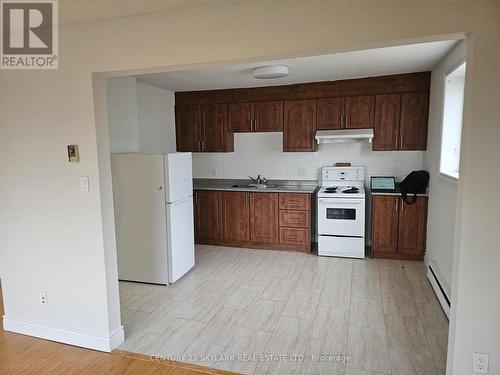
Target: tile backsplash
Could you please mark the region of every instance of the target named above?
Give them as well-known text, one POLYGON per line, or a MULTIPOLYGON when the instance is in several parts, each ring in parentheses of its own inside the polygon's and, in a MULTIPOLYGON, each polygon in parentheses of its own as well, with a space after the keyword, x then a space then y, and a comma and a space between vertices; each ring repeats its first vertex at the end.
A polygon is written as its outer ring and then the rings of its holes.
POLYGON ((320 179, 321 167, 331 165, 337 162, 350 162, 354 165, 366 166, 367 180, 373 175, 383 175, 394 176, 399 180, 405 177, 410 171, 422 169, 423 151, 376 152, 372 151, 372 145, 367 142, 356 142, 319 145, 318 152, 293 153, 286 153, 282 152, 283 146, 282 133, 241 133, 235 135, 234 153, 219 153, 193 154, 193 174, 195 178, 245 178, 250 175, 255 176, 259 174, 270 179, 320 179))

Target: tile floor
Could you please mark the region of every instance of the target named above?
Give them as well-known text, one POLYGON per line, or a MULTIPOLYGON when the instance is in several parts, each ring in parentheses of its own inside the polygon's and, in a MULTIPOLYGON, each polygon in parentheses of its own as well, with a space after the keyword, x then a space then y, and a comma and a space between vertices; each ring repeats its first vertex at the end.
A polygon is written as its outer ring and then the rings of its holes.
POLYGON ((445 374, 448 322, 426 277, 423 263, 376 259, 357 260, 321 257, 297 253, 205 246, 196 246, 197 265, 191 272, 172 286, 166 287, 124 282, 120 282, 122 319, 127 338, 119 349, 150 355, 155 355, 246 374, 330 374, 364 375, 373 374, 445 374), (341 361, 344 355, 349 357, 347 361, 341 361))

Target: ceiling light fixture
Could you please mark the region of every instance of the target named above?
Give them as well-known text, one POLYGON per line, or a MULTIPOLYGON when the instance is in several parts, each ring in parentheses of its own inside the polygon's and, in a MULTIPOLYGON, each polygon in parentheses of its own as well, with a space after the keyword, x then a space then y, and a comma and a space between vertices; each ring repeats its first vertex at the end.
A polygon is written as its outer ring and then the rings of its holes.
POLYGON ((268 66, 258 67, 252 70, 252 74, 254 78, 259 79, 269 79, 280 78, 288 76, 289 72, 288 66, 284 65, 274 65, 272 66, 268 66))

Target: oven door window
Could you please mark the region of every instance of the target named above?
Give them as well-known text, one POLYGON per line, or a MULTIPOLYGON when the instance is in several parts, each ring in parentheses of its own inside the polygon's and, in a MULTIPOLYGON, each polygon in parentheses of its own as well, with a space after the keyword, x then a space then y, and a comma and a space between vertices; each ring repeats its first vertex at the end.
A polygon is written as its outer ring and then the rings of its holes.
POLYGON ((326 208, 326 219, 335 220, 356 220, 356 209, 352 208, 326 208))

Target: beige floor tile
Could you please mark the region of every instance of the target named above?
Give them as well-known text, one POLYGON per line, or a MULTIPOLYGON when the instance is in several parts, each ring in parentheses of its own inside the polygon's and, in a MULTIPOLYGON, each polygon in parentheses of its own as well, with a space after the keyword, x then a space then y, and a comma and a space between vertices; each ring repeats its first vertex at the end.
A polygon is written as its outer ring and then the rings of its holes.
POLYGON ((312 320, 320 297, 320 292, 311 290, 296 288, 298 289, 293 290, 288 301, 285 306, 283 311, 283 315, 286 316, 293 317, 306 320, 312 320))
POLYGON ((449 325, 448 320, 446 316, 438 302, 432 303, 417 302, 416 304, 425 332, 429 335, 444 336, 448 336, 448 331, 449 325))
POLYGON ((320 296, 319 305, 338 308, 349 308, 350 301, 351 287, 352 286, 344 284, 336 283, 325 283, 320 296))
POLYGON ((366 370, 351 368, 347 368, 346 371, 346 375, 379 375, 383 374, 383 373, 366 370))
POLYGON ((415 302, 438 303, 437 297, 436 296, 429 281, 427 280, 409 280, 410 289, 411 293, 415 302))
POLYGON ((244 320, 248 312, 241 310, 233 309, 222 307, 206 325, 200 333, 196 340, 223 345, 227 345, 232 337, 244 320))
POLYGON ((353 261, 352 265, 353 269, 353 276, 374 277, 378 277, 378 268, 377 264, 378 264, 376 260, 368 259, 357 259, 353 261))
POLYGON ((226 349, 226 346, 194 340, 183 350, 180 360, 182 362, 193 363, 201 366, 212 367, 214 366, 226 349))
POLYGON ((381 299, 381 295, 379 281, 378 277, 373 277, 353 276, 352 279, 351 295, 357 298, 374 299, 379 300, 381 299))
POLYGON ((444 360, 436 360, 435 363, 435 365, 437 372, 438 375, 446 375, 446 361, 444 360))
POLYGON ((162 309, 157 309, 140 322, 135 325, 133 329, 139 329, 149 333, 155 333, 165 335, 173 330, 173 323, 176 319, 184 316, 184 312, 192 305, 189 303, 176 302, 170 304, 166 307, 162 309))
POLYGON ((427 337, 432 355, 435 360, 445 361, 447 356, 447 350, 448 338, 447 336, 443 336, 427 335, 427 337))
POLYGON ((163 340, 158 350, 160 355, 165 356, 177 356, 183 353, 188 344, 199 335, 206 323, 204 322, 179 318, 173 322, 172 326, 175 330, 166 336, 162 335, 163 340))
POLYGON ((345 344, 347 341, 349 310, 342 308, 333 308, 325 306, 318 306, 312 325, 310 337, 315 339, 342 344, 345 344))
POLYGON ((349 324, 351 326, 366 328, 371 328, 377 330, 383 331, 385 328, 383 312, 382 302, 377 300, 361 299, 352 297, 351 300, 349 324))
POLYGON ((427 355, 431 355, 426 336, 419 318, 394 315, 385 315, 385 323, 389 349, 407 353, 427 355))
POLYGON ((290 294, 293 287, 296 281, 291 279, 285 278, 272 278, 269 284, 265 287, 263 292, 260 298, 263 299, 268 299, 276 301, 284 301, 288 300, 290 294))
POLYGON ((379 270, 380 285, 381 289, 398 289, 409 290, 409 282, 404 269, 402 268, 383 268, 379 270))
POLYGON ((339 265, 352 267, 352 261, 354 261, 350 258, 336 257, 327 257, 330 259, 330 263, 335 265, 339 265))
POLYGON ((404 353, 391 350, 389 353, 392 371, 393 374, 416 375, 433 375, 437 374, 434 362, 430 356, 421 355, 404 353))
MULTIPOLYGON (((423 276, 423 262, 408 263, 401 261, 320 257, 298 253, 196 245, 196 267, 177 282, 167 287, 127 282, 120 282, 120 295, 126 338, 120 349, 146 354, 166 355, 196 364, 253 374, 327 374, 374 375, 386 372, 388 343, 384 334, 386 326, 383 313, 413 315, 422 320, 433 357, 432 364, 442 369, 446 352, 447 322, 429 283, 423 276), (352 360, 346 368, 331 362, 301 362, 306 353, 340 352, 341 346, 352 360), (232 361, 225 357, 226 353, 250 352, 263 355, 243 361, 232 361), (288 354, 296 357, 276 357, 277 354, 288 354), (410 308, 412 298, 418 302, 410 308)), ((422 367, 421 357, 396 353, 392 355, 398 369, 413 371, 422 367)), ((393 342, 405 340, 393 334, 393 342)), ((399 325, 395 324, 397 332, 404 331, 399 325)))
POLYGON ((312 327, 313 321, 311 320, 304 320, 292 317, 284 316, 282 315, 279 320, 274 330, 275 332, 280 331, 296 331, 303 334, 309 336, 312 327))
POLYGON ((329 260, 321 257, 310 257, 304 267, 300 276, 297 281, 297 285, 298 285, 303 289, 307 289, 317 291, 321 291, 329 265, 329 260))
POLYGON ((273 331, 276 326, 281 315, 284 307, 284 302, 279 301, 267 300, 263 300, 261 299, 256 302, 251 310, 243 322, 242 326, 246 328, 264 331, 273 331))
POLYGON ((150 313, 142 312, 143 311, 138 311, 123 309, 122 307, 121 312, 121 322, 125 329, 129 329, 131 328, 138 323, 139 323, 145 319, 150 313))
POLYGON ((391 259, 377 258, 376 260, 377 266, 379 269, 388 268, 402 268, 403 266, 404 261, 400 260, 391 259))
POLYGON ((229 299, 229 295, 216 295, 206 294, 202 297, 200 297, 194 302, 183 312, 182 317, 193 320, 198 320, 208 322, 223 305, 229 299))
POLYGON ((383 289, 381 291, 384 310, 384 314, 402 315, 406 316, 419 317, 417 309, 412 295, 409 291, 402 289, 383 289))
POLYGON ((411 280, 426 280, 427 278, 427 268, 423 262, 411 261, 405 261, 404 264, 404 268, 408 279, 411 280))
POLYGON ((253 306, 262 293, 264 288, 260 287, 257 287, 242 285, 236 291, 225 303, 224 305, 226 308, 230 308, 242 310, 250 310, 253 306))
POLYGON ((294 360, 285 360, 277 358, 273 356, 268 358, 264 361, 260 361, 254 373, 256 375, 302 375, 301 369, 302 365, 302 361, 296 359, 294 360))
POLYGON ((231 359, 228 361, 221 361, 216 363, 215 367, 239 373, 248 374, 253 374, 257 366, 260 359, 260 355, 264 352, 271 336, 271 333, 262 331, 252 330, 245 328, 240 328, 235 334, 228 345, 224 355, 231 359))
POLYGON ((385 331, 381 330, 377 330, 370 328, 363 328, 350 326, 349 331, 348 348, 347 352, 350 357, 350 361, 346 364, 350 368, 355 368, 383 373, 390 373, 390 367, 387 342, 385 331))
POLYGON ((162 342, 162 338, 160 335, 148 333, 143 331, 141 332, 135 332, 126 336, 125 342, 120 345, 119 348, 121 350, 148 355, 152 355, 161 354, 160 349, 162 342))
POLYGON ((334 262, 330 262, 327 272, 325 280, 326 283, 330 283, 343 284, 350 285, 352 277, 352 262, 347 265, 340 263, 334 262))
POLYGON ((328 375, 343 375, 345 371, 345 344, 343 344, 328 342, 310 338, 307 345, 301 371, 301 374, 307 375, 311 374, 328 375))

